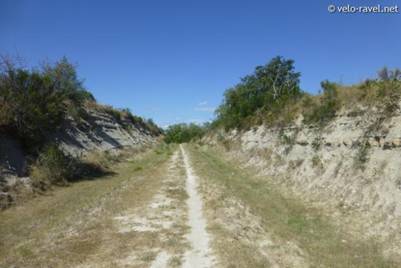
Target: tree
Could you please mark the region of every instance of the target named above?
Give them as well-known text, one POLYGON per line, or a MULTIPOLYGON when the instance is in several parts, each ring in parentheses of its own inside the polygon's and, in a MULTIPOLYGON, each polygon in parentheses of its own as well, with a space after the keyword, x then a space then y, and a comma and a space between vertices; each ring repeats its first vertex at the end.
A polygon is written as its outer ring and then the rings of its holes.
POLYGON ((92 94, 85 89, 83 85, 83 80, 79 79, 76 70, 76 66, 70 63, 66 57, 63 57, 62 59, 56 62, 54 66, 46 63, 43 67, 43 75, 48 77, 53 84, 53 86, 56 90, 60 91, 65 94, 68 99, 72 101, 76 104, 82 104, 84 101, 89 100, 94 101, 95 99, 92 94))
POLYGON ((279 56, 274 58, 264 66, 257 66, 253 74, 244 77, 239 84, 225 92, 223 102, 217 110, 217 122, 223 125, 227 128, 237 127, 247 118, 255 115, 257 111, 262 110, 269 112, 279 111, 292 99, 297 98, 302 94, 299 85, 300 73, 295 71, 293 60, 287 60, 279 56))
POLYGON ((182 143, 189 142, 194 139, 199 138, 205 133, 204 128, 193 123, 189 124, 177 124, 169 126, 165 132, 165 142, 168 143, 182 143))
POLYGON ((34 147, 42 143, 47 133, 59 127, 66 117, 68 111, 80 109, 86 100, 94 100, 93 96, 84 89, 82 81, 78 79, 75 67, 68 62, 65 57, 53 66, 48 64, 39 69, 34 69, 30 70, 22 67, 18 67, 8 60, 3 62, 0 66, 4 67, 0 70, 0 127, 15 134, 29 147, 34 147))

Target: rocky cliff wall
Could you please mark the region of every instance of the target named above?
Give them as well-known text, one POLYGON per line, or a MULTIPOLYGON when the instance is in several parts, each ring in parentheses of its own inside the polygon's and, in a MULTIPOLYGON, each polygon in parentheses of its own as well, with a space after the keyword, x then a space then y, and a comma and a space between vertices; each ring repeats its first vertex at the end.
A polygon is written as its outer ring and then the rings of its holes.
POLYGON ((304 125, 301 117, 293 125, 281 128, 273 128, 265 126, 260 126, 247 131, 216 132, 204 138, 204 142, 215 145, 219 144, 225 147, 230 156, 241 160, 245 165, 259 169, 259 173, 273 182, 287 190, 289 194, 298 196, 321 207, 330 212, 339 223, 347 225, 367 237, 378 237, 384 244, 387 252, 399 252, 401 241, 401 115, 385 117, 375 109, 364 109, 357 114, 344 111, 337 114, 336 118, 325 126, 319 126, 304 125))
MULTIPOLYGON (((97 110, 87 110, 87 115, 84 120, 77 122, 71 118, 67 119, 63 126, 48 137, 48 142, 55 142, 67 153, 71 155, 80 157, 91 151, 108 151, 117 150, 126 147, 134 147, 138 148, 156 143, 158 138, 148 130, 139 124, 134 124, 117 120, 111 115, 105 112, 97 110)), ((10 189, 21 183, 29 183, 28 170, 28 157, 23 147, 16 137, 4 134, 0 136, 0 204, 10 204, 12 198, 10 189)))

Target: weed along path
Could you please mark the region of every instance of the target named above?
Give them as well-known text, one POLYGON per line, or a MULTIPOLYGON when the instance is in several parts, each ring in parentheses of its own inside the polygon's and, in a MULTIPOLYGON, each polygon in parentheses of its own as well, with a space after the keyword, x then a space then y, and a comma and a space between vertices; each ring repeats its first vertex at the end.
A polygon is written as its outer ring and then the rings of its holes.
POLYGON ((187 154, 183 146, 180 145, 181 152, 183 157, 184 165, 186 172, 186 189, 189 196, 187 200, 188 212, 188 219, 190 231, 187 237, 190 243, 191 247, 185 254, 183 266, 184 268, 205 267, 212 267, 213 262, 212 259, 209 239, 209 235, 206 230, 206 219, 204 218, 202 209, 203 207, 202 200, 198 191, 198 179, 194 173, 187 154))

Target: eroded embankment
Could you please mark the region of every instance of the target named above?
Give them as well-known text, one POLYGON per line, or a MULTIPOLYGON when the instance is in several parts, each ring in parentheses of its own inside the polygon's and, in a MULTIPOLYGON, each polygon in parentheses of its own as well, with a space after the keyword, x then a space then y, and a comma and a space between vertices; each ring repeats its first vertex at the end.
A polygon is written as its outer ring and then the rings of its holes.
POLYGON ((201 190, 205 205, 206 215, 210 225, 210 230, 214 238, 212 245, 218 257, 218 264, 223 267, 231 266, 236 267, 400 267, 398 263, 383 256, 380 245, 373 240, 366 240, 344 226, 340 227, 333 222, 332 215, 328 215, 327 211, 313 206, 301 198, 288 194, 270 180, 251 169, 241 167, 241 163, 228 157, 223 152, 207 146, 197 146, 190 150, 194 165, 194 169, 201 178, 201 190))
POLYGON ((323 127, 312 127, 302 123, 302 117, 290 126, 279 128, 272 128, 265 126, 256 127, 251 130, 240 132, 236 131, 212 133, 202 141, 213 146, 220 145, 232 159, 240 160, 244 166, 256 168, 259 174, 271 179, 271 182, 280 186, 291 195, 295 195, 327 211, 328 215, 333 215, 333 221, 340 225, 347 226, 359 236, 368 239, 372 238, 383 244, 386 254, 401 256, 401 232, 401 189, 399 168, 401 164, 401 115, 385 118, 373 111, 367 110, 355 116, 347 111, 340 112, 335 119, 323 127))

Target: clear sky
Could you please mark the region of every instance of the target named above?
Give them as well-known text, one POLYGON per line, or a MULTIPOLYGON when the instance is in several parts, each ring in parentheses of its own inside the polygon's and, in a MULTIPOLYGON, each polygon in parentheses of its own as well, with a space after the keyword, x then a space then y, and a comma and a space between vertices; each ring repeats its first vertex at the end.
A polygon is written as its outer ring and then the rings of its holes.
POLYGON ((119 1, 83 0, 56 1, 52 0, 0 0, 0 54, 17 55, 24 58, 28 67, 44 60, 53 61, 63 56, 78 64, 78 71, 86 86, 100 102, 110 104, 116 107, 128 107, 136 114, 152 118, 162 126, 177 122, 204 121, 213 117, 213 110, 221 101, 224 90, 237 83, 241 77, 253 71, 255 66, 264 64, 277 54, 295 60, 296 69, 302 73, 301 87, 308 92, 317 92, 320 81, 327 79, 347 84, 354 83, 375 75, 376 71, 385 65, 391 67, 401 67, 401 14, 330 14, 327 10, 328 4, 351 4, 356 5, 397 4, 401 5, 401 1, 338 1, 312 0, 304 1, 202 0, 119 1))

